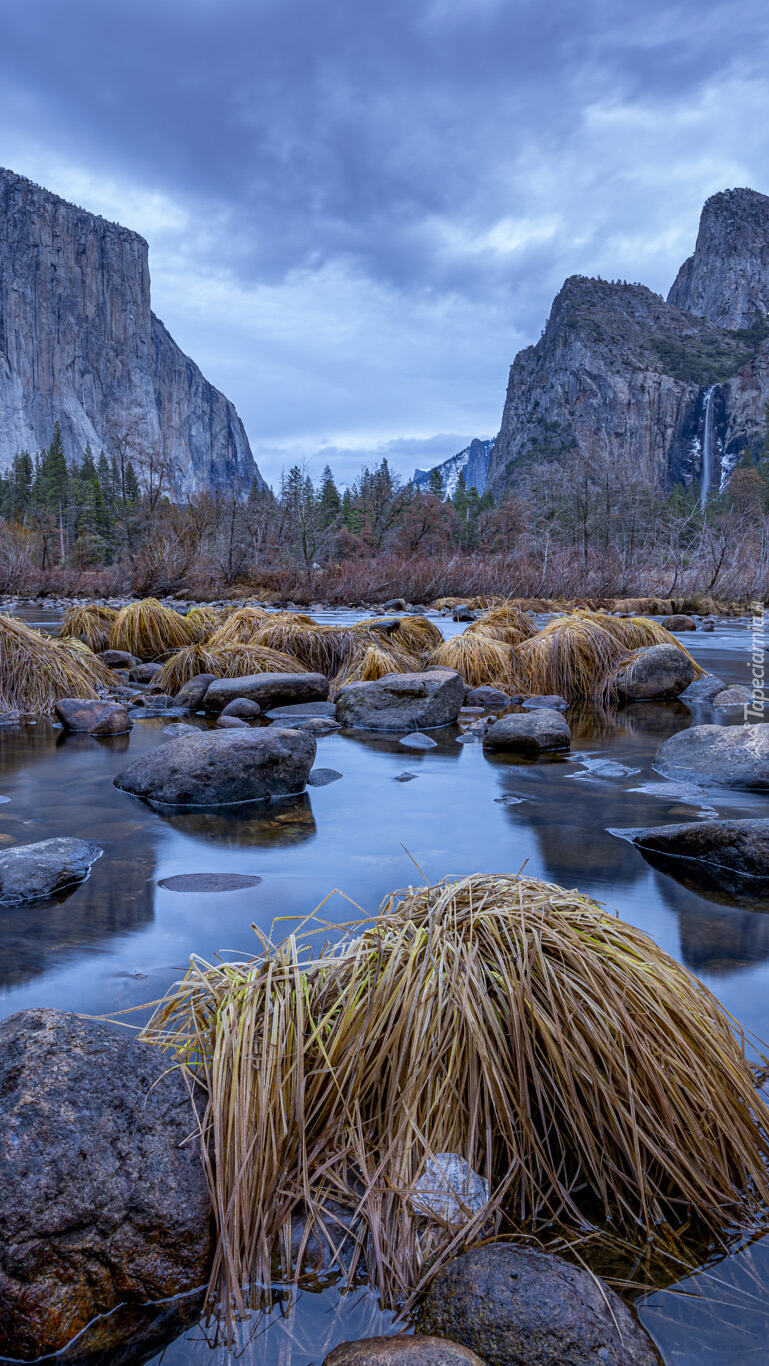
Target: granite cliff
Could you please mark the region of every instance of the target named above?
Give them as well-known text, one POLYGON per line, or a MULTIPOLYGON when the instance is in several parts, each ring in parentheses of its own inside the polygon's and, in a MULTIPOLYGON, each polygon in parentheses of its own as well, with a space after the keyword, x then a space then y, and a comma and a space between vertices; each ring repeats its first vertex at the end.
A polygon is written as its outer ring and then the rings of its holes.
POLYGON ((474 438, 469 446, 437 465, 424 470, 416 469, 411 482, 417 488, 426 488, 429 484, 431 474, 436 470, 440 473, 446 497, 453 497, 456 491, 460 474, 464 475, 465 486, 468 490, 474 487, 480 496, 484 493, 490 457, 494 442, 487 439, 474 438))
POLYGON ((151 452, 173 469, 175 491, 181 495, 204 489, 249 487, 254 476, 262 483, 242 424, 233 405, 206 380, 196 365, 183 353, 151 310, 147 242, 136 233, 81 210, 11 171, 0 169, 0 469, 6 469, 19 449, 38 450, 50 442, 55 420, 60 422, 67 453, 80 455, 88 442, 96 452, 124 439, 132 452, 151 452))
POLYGON ((713 197, 704 206, 695 252, 681 268, 667 301, 643 286, 576 277, 567 280, 555 300, 543 336, 537 344, 520 352, 512 365, 500 430, 489 465, 488 486, 497 497, 514 488, 523 461, 563 460, 577 454, 593 462, 628 460, 633 470, 661 488, 705 478, 711 489, 723 483, 736 462, 747 452, 757 458, 766 440, 766 405, 769 400, 769 198, 749 190, 732 190, 713 197))

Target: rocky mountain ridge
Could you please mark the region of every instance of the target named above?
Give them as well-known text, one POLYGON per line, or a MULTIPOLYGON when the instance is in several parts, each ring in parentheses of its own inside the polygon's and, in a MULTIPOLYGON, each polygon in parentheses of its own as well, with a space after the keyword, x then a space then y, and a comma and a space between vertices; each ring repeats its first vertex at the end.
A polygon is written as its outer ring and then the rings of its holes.
POLYGON ((581 457, 591 463, 628 461, 630 468, 661 488, 702 479, 705 418, 708 402, 712 407, 712 459, 708 463, 711 488, 718 486, 745 452, 757 457, 766 439, 766 404, 769 400, 769 198, 751 190, 730 190, 710 198, 704 206, 695 252, 682 267, 666 301, 646 287, 578 277, 568 279, 556 297, 542 339, 517 354, 511 368, 502 421, 489 465, 488 486, 497 497, 514 488, 522 463, 581 457))
POLYGON ((38 450, 50 443, 55 421, 60 421, 66 453, 79 456, 88 442, 96 453, 123 441, 131 453, 168 466, 176 493, 182 495, 205 489, 249 487, 254 477, 262 484, 242 423, 232 403, 206 380, 194 362, 182 352, 151 308, 148 245, 139 234, 82 210, 10 170, 0 169, 0 470, 8 468, 19 449, 38 450))
POLYGON ((460 474, 464 475, 466 489, 475 487, 479 495, 484 494, 489 463, 494 444, 493 440, 476 438, 471 441, 470 445, 441 463, 426 470, 416 469, 411 482, 417 488, 427 488, 431 474, 437 470, 440 474, 443 482, 444 496, 448 498, 453 497, 456 491, 460 474))

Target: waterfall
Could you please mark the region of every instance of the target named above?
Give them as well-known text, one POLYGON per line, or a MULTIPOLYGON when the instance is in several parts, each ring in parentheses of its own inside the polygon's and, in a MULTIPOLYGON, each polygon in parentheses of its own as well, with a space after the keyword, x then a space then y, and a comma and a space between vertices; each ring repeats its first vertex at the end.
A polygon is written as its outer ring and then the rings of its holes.
POLYGON ((712 478, 713 426, 713 401, 715 386, 711 386, 706 392, 704 398, 704 416, 700 502, 701 512, 704 514, 712 478))

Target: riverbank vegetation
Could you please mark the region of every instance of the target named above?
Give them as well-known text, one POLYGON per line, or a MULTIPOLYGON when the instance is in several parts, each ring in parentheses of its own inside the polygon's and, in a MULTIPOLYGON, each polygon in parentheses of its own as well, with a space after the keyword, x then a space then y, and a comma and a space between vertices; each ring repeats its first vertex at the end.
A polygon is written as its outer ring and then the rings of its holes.
POLYGON ((656 596, 691 600, 704 595, 737 601, 769 600, 769 459, 745 460, 732 472, 724 491, 712 490, 702 514, 697 484, 660 491, 626 462, 605 463, 599 455, 568 454, 560 461, 522 463, 514 490, 496 498, 459 485, 448 498, 437 477, 420 490, 396 477, 385 460, 363 472, 348 488, 340 488, 328 466, 317 483, 296 465, 285 474, 276 493, 258 487, 196 494, 182 503, 173 500, 172 471, 157 461, 133 465, 126 452, 67 455, 57 428, 50 448, 34 457, 23 451, 0 482, 0 591, 156 595, 178 593, 196 598, 253 595, 305 604, 321 599, 339 605, 399 598, 423 604, 441 596, 551 598, 656 596))
POLYGON ((200 1104, 202 1147, 219 1233, 210 1287, 227 1315, 244 1311, 247 1286, 268 1287, 280 1264, 286 1274, 316 1238, 344 1278, 364 1268, 386 1304, 401 1304, 418 1293, 446 1259, 487 1233, 583 1236, 588 1227, 648 1248, 678 1233, 685 1237, 761 1227, 769 1198, 769 1118, 740 1028, 703 984, 641 932, 581 894, 524 876, 475 875, 391 894, 375 919, 355 921, 332 947, 318 942, 329 926, 315 916, 279 943, 261 935, 259 955, 247 961, 212 964, 197 959, 159 1007, 142 1035, 189 1069, 200 1104), (489 1183, 490 1202, 450 1220, 421 1206, 413 1191, 432 1157, 454 1152, 489 1183))

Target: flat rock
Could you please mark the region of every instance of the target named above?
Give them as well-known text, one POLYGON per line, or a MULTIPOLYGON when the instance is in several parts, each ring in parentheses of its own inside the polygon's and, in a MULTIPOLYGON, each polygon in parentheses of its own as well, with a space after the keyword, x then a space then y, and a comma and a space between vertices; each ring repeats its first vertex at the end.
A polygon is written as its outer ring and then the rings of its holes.
POLYGON ((220 711, 231 701, 237 698, 246 698, 258 702, 264 712, 275 706, 301 702, 321 701, 328 697, 329 681, 324 675, 310 672, 299 674, 262 673, 231 679, 218 679, 211 683, 205 695, 203 704, 206 710, 216 712, 220 711))
POLYGON ((293 728, 306 731, 316 736, 323 736, 331 734, 342 729, 340 723, 330 717, 320 716, 294 720, 288 723, 293 728))
POLYGON ((429 1286, 417 1315, 416 1332, 445 1337, 474 1351, 490 1366, 659 1366, 659 1357, 646 1334, 614 1291, 589 1273, 554 1255, 507 1243, 491 1243, 465 1253, 443 1267, 429 1286))
POLYGON ((273 727, 256 729, 247 726, 231 731, 212 731, 172 740, 141 756, 114 780, 115 787, 159 805, 186 808, 211 808, 303 792, 315 758, 316 744, 313 736, 296 730, 273 727))
POLYGON ((205 673, 192 677, 176 695, 174 700, 176 706, 193 710, 198 709, 202 704, 209 686, 215 679, 215 675, 205 673))
POLYGON ((769 818, 748 819, 713 819, 636 829, 617 829, 610 832, 634 843, 654 866, 705 893, 722 893, 737 904, 754 899, 765 899, 769 888, 769 818))
POLYGON ((687 686, 685 690, 680 694, 680 699, 685 702, 691 701, 700 702, 711 702, 718 693, 726 689, 728 685, 720 678, 712 674, 708 674, 703 677, 695 680, 687 686))
POLYGON ((46 899, 82 881, 103 851, 97 844, 82 839, 61 837, 5 849, 0 852, 0 904, 13 904, 46 899))
POLYGON ((67 730, 105 736, 125 733, 131 729, 133 724, 126 708, 122 703, 97 699, 62 698, 55 705, 55 714, 67 730))
POLYGON ((440 727, 455 722, 464 702, 465 684, 459 674, 452 670, 433 669, 422 673, 390 674, 376 681, 351 683, 341 689, 336 700, 336 719, 344 726, 357 729, 377 731, 422 731, 440 727))
POLYGON ((325 1359, 322 1366, 483 1366, 481 1359, 468 1348, 440 1337, 400 1334, 390 1336, 382 1336, 340 1343, 325 1359))
POLYGON ((513 699, 503 691, 487 685, 483 685, 473 688, 467 688, 465 695, 465 705, 487 709, 504 709, 512 704, 513 699))
POLYGON ((244 719, 236 715, 221 713, 214 724, 219 728, 224 729, 240 729, 247 728, 249 723, 244 719))
POLYGON ((521 704, 524 710, 534 710, 542 708, 546 708, 565 711, 568 707, 568 703, 566 699, 559 695, 536 695, 524 698, 521 704))
POLYGON ((648 647, 640 651, 615 677, 615 684, 618 695, 626 700, 650 700, 678 697, 694 679, 695 670, 693 664, 679 648, 672 644, 661 644, 648 647))
POLYGON ((398 743, 403 747, 416 751, 426 751, 436 747, 438 742, 420 732, 414 732, 401 738, 398 743))
MULTIPOLYGON (((212 1247, 210 1205, 188 1088, 179 1072, 169 1068, 167 1056, 113 1026, 53 1010, 27 1010, 0 1023, 0 1354, 29 1359, 61 1349, 97 1315, 106 1315, 118 1305, 160 1300, 194 1289, 207 1280, 212 1247)), ((100 1345, 111 1348, 120 1330, 118 1317, 100 1322, 100 1345)))
POLYGON ((328 785, 344 777, 340 772, 331 768, 325 768, 319 767, 312 770, 309 775, 307 781, 307 786, 320 787, 328 785))
POLYGON ((500 718, 487 728, 482 735, 483 749, 487 751, 536 756, 541 753, 553 751, 562 751, 570 749, 571 734, 568 724, 561 713, 554 709, 543 708, 529 713, 507 715, 500 718))
POLYGON ((259 885, 263 881, 259 875, 214 873, 193 873, 172 875, 157 882, 159 887, 181 893, 216 893, 237 890, 241 890, 259 885))
POLYGON ((281 720, 285 722, 291 720, 321 718, 335 718, 335 703, 328 701, 311 701, 272 707, 265 713, 270 720, 281 720))
POLYGON ((225 706, 221 713, 221 717, 234 717, 248 721, 256 719, 261 713, 261 708, 257 702, 247 698, 240 697, 234 699, 225 706))
POLYGON ((668 738, 658 749, 654 759, 654 767, 666 777, 747 790, 769 790, 769 723, 759 723, 754 725, 723 726, 705 725, 691 727, 668 738))

